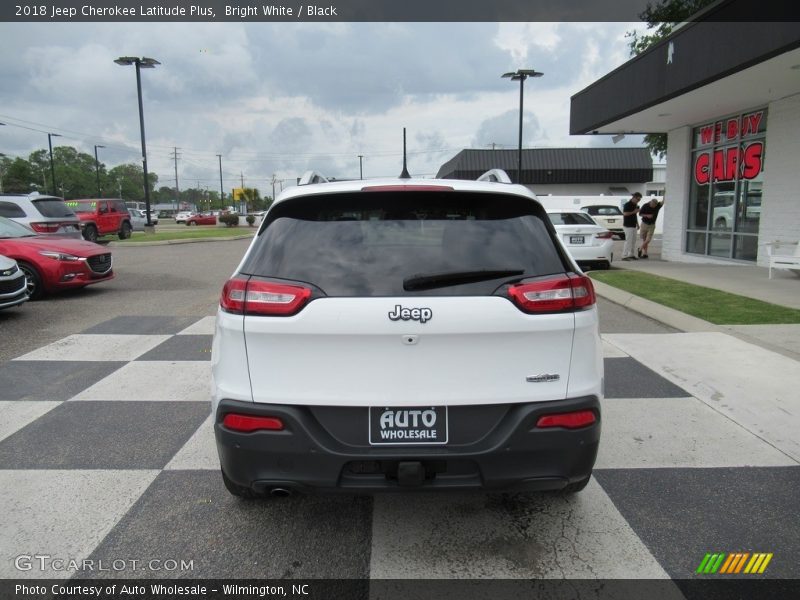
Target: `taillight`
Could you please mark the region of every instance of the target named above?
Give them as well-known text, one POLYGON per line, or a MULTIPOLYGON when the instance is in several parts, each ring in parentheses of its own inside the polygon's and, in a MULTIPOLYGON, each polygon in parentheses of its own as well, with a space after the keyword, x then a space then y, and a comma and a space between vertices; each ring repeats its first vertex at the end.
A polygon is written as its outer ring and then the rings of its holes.
POLYGON ((230 430, 248 433, 261 430, 280 431, 284 429, 284 425, 281 419, 276 417, 267 417, 247 415, 242 415, 233 413, 225 414, 223 421, 223 426, 230 430))
POLYGON ((594 238, 603 239, 609 239, 613 237, 613 233, 610 231, 606 231, 598 233, 597 233, 594 238))
POLYGON ((596 415, 591 409, 567 413, 560 413, 541 416, 537 421, 536 426, 540 428, 551 428, 558 427, 570 429, 575 429, 587 426, 596 422, 596 415))
POLYGON ((38 233, 57 233, 61 225, 60 223, 30 223, 31 228, 38 233))
POLYGON ((297 313, 306 303, 311 295, 311 289, 304 287, 240 278, 236 277, 230 280, 224 285, 220 301, 221 308, 227 312, 237 314, 275 316, 289 316, 297 313))
POLYGON ((556 278, 521 284, 513 285, 508 288, 508 294, 514 302, 521 310, 531 313, 569 311, 590 306, 596 303, 595 293, 590 279, 586 276, 569 274, 556 278))

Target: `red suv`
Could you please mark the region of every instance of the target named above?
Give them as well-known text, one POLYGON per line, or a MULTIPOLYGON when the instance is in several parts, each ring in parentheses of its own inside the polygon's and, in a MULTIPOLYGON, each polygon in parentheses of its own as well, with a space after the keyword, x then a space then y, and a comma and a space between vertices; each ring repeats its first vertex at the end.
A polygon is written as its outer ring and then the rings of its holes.
POLYGON ((131 236, 132 226, 127 207, 124 201, 119 199, 81 199, 65 201, 66 205, 76 213, 80 220, 83 237, 88 241, 96 242, 99 236, 118 235, 119 239, 126 239, 131 236))

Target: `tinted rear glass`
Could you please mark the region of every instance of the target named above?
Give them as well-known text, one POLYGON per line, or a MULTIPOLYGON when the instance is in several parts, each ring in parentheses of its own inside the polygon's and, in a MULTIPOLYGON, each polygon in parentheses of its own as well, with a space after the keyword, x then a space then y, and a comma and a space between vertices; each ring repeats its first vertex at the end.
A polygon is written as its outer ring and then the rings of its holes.
POLYGON ((281 203, 271 211, 242 269, 242 273, 314 284, 329 296, 465 295, 491 294, 500 284, 512 279, 564 272, 564 265, 545 224, 545 213, 537 204, 526 199, 503 195, 449 192, 364 192, 298 198, 281 203), (504 271, 519 270, 523 275, 490 278, 486 281, 450 284, 421 291, 406 291, 403 282, 414 276, 481 271, 504 271))
POLYGON ((549 213, 548 215, 555 226, 556 225, 596 225, 595 221, 588 215, 584 213, 575 212, 573 213, 549 213))
POLYGON ((45 217, 51 217, 55 218, 64 217, 75 217, 75 213, 60 199, 41 199, 32 201, 37 210, 45 217))

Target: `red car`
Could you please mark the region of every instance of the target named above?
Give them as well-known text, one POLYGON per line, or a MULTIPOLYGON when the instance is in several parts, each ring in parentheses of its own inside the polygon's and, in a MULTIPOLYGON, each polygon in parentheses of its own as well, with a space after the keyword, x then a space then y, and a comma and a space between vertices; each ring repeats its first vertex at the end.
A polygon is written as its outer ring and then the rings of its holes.
POLYGON ((0 254, 16 260, 19 267, 26 275, 29 294, 31 299, 40 298, 43 294, 71 288, 81 288, 91 284, 113 279, 112 256, 105 247, 89 242, 63 237, 36 235, 32 230, 5 217, 0 217, 0 254))
POLYGON ((193 215, 186 220, 186 226, 209 225, 217 225, 217 219, 215 215, 207 214, 196 214, 198 215, 193 215))

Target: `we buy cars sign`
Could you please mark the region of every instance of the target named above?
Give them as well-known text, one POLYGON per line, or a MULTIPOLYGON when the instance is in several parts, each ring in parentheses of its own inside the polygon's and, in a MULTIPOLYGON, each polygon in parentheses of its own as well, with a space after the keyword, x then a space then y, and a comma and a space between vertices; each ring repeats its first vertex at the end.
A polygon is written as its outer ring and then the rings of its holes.
POLYGON ((755 179, 763 169, 764 141, 756 140, 746 144, 746 138, 758 135, 764 116, 763 110, 742 116, 716 122, 700 127, 700 145, 724 144, 739 141, 744 142, 734 146, 698 153, 694 160, 694 177, 697 184, 703 185, 713 181, 731 181, 737 179, 755 179))

